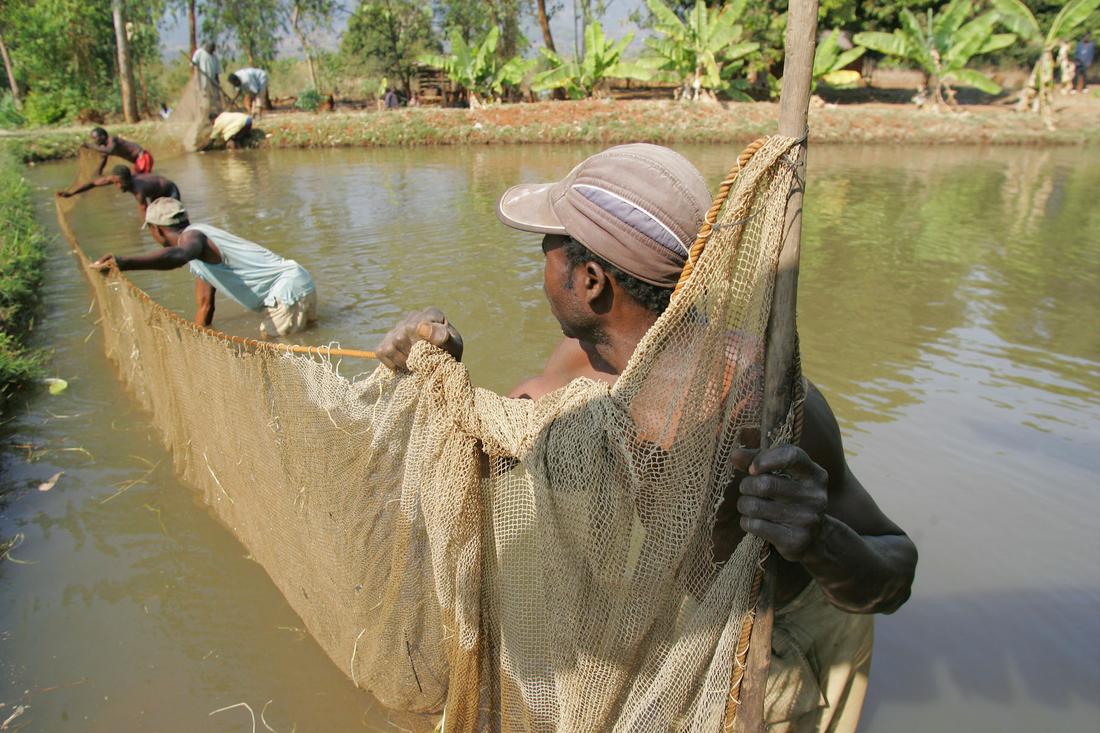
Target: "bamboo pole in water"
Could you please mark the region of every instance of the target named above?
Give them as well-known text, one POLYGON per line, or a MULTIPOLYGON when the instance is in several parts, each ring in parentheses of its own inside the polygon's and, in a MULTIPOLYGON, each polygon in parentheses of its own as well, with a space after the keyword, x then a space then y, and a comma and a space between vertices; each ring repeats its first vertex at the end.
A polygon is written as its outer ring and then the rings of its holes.
MULTIPOLYGON (((765 387, 761 431, 761 449, 768 448, 769 435, 788 413, 791 399, 790 375, 796 348, 796 302, 805 171, 806 146, 804 142, 796 148, 798 176, 787 202, 783 245, 780 254, 769 321, 765 362, 765 387)), ((808 114, 817 26, 818 0, 793 0, 790 5, 785 40, 785 55, 780 104, 779 135, 804 139, 808 131, 808 114)), ((734 730, 743 733, 754 733, 764 730, 764 696, 770 663, 775 589, 777 581, 775 561, 770 561, 766 565, 757 605, 740 704, 734 730)))

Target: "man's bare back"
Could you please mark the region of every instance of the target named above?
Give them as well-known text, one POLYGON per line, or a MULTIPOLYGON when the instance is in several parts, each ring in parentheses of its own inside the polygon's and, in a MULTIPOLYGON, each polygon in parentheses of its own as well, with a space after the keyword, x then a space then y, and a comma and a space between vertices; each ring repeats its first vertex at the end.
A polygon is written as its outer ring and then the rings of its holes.
POLYGON ((116 136, 110 136, 105 145, 94 145, 88 147, 105 156, 114 156, 135 163, 144 150, 140 145, 135 142, 116 136))

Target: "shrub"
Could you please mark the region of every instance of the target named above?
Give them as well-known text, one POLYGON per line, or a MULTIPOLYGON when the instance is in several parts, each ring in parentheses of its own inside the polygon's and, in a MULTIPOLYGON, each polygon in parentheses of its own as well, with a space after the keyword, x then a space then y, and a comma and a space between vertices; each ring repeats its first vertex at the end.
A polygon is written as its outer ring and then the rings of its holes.
POLYGON ((75 114, 79 110, 70 106, 65 94, 61 92, 30 92, 25 100, 23 112, 27 122, 32 125, 46 125, 58 123, 75 114))
POLYGON ((25 119, 21 113, 15 106, 14 101, 10 93, 5 93, 0 96, 0 128, 10 129, 20 127, 25 123, 25 119))
POLYGON ((299 95, 294 105, 297 109, 310 112, 315 111, 319 108, 323 100, 319 92, 314 89, 308 89, 299 95))
POLYGON ((12 387, 36 377, 42 362, 42 354, 24 348, 22 340, 30 323, 41 280, 45 257, 45 239, 35 220, 28 187, 21 175, 18 162, 8 149, 0 151, 0 410, 12 387))

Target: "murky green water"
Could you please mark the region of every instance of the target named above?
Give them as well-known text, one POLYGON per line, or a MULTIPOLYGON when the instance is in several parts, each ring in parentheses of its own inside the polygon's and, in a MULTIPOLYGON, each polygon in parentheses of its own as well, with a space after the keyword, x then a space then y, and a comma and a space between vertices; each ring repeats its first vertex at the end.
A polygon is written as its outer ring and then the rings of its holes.
MULTIPOLYGON (((1100 718, 1100 336, 1100 153, 1088 150, 821 148, 812 151, 799 319, 807 372, 825 391, 840 418, 853 468, 887 512, 913 535, 922 552, 914 598, 896 616, 880 619, 864 731, 988 731, 1097 730, 1100 718)), ((52 369, 72 385, 60 396, 36 395, 0 429, 0 538, 21 537, 0 573, 0 724, 22 703, 26 711, 9 726, 44 731, 252 731, 247 709, 210 712, 245 701, 276 731, 400 730, 413 726, 377 708, 319 650, 261 570, 170 473, 168 456, 111 373, 89 310, 89 294, 61 242, 54 244, 37 339, 53 351, 52 369), (48 493, 36 488, 59 470, 65 472, 48 493)), ((559 177, 593 148, 517 147, 334 151, 269 151, 157 161, 161 171, 178 182, 195 215, 295 257, 312 271, 321 291, 321 325, 302 340, 369 348, 402 312, 433 303, 451 315, 466 337, 468 362, 478 383, 503 391, 537 370, 559 335, 542 298, 538 238, 506 230, 494 217, 494 198, 511 183, 559 177)), ((89 253, 131 253, 145 247, 132 201, 110 190, 91 193, 75 223, 89 253)), ((136 277, 164 303, 192 315, 190 278, 180 272, 136 277)), ((41 191, 43 221, 53 227, 48 191, 68 183, 71 164, 32 169, 30 179, 41 191)), ((715 182, 736 152, 732 147, 682 149, 715 182)), ((215 325, 252 336, 255 318, 222 301, 215 325)), ((344 361, 346 373, 373 367, 344 361)))

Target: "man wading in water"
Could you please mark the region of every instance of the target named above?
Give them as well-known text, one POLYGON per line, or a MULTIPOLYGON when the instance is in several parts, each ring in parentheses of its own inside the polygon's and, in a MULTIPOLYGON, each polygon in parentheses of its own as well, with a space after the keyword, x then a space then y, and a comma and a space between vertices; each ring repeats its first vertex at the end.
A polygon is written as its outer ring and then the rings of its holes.
MULTIPOLYGON (((917 561, 916 548, 904 532, 881 511, 847 466, 838 424, 822 394, 810 384, 805 404, 805 423, 800 444, 762 451, 738 450, 731 458, 741 472, 719 514, 715 532, 715 559, 724 561, 747 532, 769 540, 782 557, 766 707, 769 731, 855 731, 866 689, 873 632, 871 613, 892 613, 908 599, 917 561)), ((641 338, 665 309, 711 199, 702 176, 685 158, 667 148, 639 144, 612 148, 584 161, 559 183, 513 186, 498 201, 498 215, 505 224, 520 230, 544 234, 544 292, 566 338, 554 351, 542 373, 518 385, 510 396, 537 399, 581 376, 613 384, 626 366, 641 338)), ((461 359, 463 344, 460 334, 438 309, 412 313, 387 334, 378 350, 379 359, 391 369, 403 369, 414 342, 424 339, 461 359)))
POLYGON ((174 182, 162 176, 153 174, 132 174, 128 167, 120 165, 113 167, 110 175, 95 179, 70 190, 57 192, 58 196, 65 198, 80 194, 97 187, 116 185, 121 192, 133 194, 138 204, 141 215, 144 218, 148 205, 157 198, 168 197, 181 201, 181 195, 178 188, 174 182))
POLYGON ((133 164, 133 173, 147 174, 152 171, 154 164, 152 155, 136 143, 117 136, 110 136, 104 128, 96 127, 90 133, 92 144, 82 144, 82 146, 101 154, 102 158, 96 171, 96 175, 101 175, 105 167, 108 157, 113 155, 128 161, 133 164))
POLYGON ((259 328, 264 337, 284 336, 301 330, 316 317, 316 290, 310 274, 295 261, 285 259, 263 247, 208 224, 191 224, 183 205, 174 198, 159 198, 148 207, 144 221, 153 239, 164 248, 160 251, 133 257, 105 255, 90 266, 102 272, 108 272, 113 266, 120 270, 172 270, 188 265, 195 277, 196 323, 203 326, 212 325, 215 309, 215 295, 218 289, 244 307, 264 314, 259 328))

